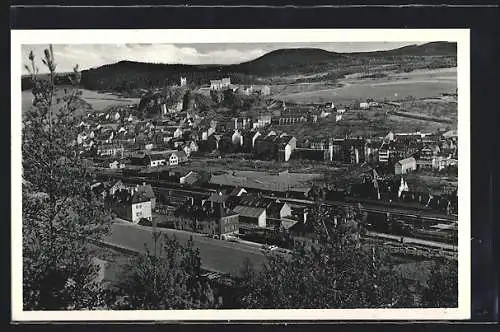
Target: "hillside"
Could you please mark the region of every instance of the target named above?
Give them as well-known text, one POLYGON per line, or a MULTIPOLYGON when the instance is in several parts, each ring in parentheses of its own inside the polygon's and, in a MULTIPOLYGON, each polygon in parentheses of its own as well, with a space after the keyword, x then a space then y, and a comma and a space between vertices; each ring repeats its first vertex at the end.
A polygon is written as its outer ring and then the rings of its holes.
POLYGON ((457 52, 457 44, 450 42, 430 42, 425 44, 417 45, 410 45, 386 51, 366 52, 351 53, 351 55, 362 56, 407 56, 405 57, 414 56, 456 56, 457 52))
MULTIPOLYGON (((347 74, 371 71, 375 68, 388 65, 392 70, 408 72, 417 69, 451 67, 456 66, 456 43, 440 42, 434 42, 420 45, 412 45, 386 51, 355 53, 335 53, 316 48, 278 49, 268 53, 254 60, 234 65, 200 65, 156 64, 127 61, 122 61, 83 71, 82 76, 82 86, 88 89, 111 91, 126 93, 139 89, 146 89, 179 83, 179 76, 187 77, 188 82, 198 85, 207 85, 211 79, 216 79, 226 76, 230 76, 233 83, 242 84, 254 83, 258 80, 262 82, 285 80, 289 77, 324 73, 319 79, 327 80, 331 83, 347 74)), ((314 80, 314 78, 300 78, 300 80, 314 80)), ((23 89, 28 87, 28 84, 23 84, 23 89)))
POLYGON ((313 67, 328 66, 335 62, 347 57, 347 56, 337 53, 315 48, 299 48, 295 49, 281 49, 270 52, 254 60, 242 63, 234 67, 235 71, 236 71, 248 74, 261 75, 269 75, 287 72, 295 72, 303 70, 309 71, 313 67))

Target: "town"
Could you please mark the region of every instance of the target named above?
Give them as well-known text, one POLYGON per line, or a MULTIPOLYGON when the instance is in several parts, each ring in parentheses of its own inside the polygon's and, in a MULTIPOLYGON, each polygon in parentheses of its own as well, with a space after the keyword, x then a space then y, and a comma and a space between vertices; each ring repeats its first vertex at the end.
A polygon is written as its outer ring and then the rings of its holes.
MULTIPOLYGON (((428 59, 415 61, 424 72, 403 67, 386 74, 387 65, 381 64, 382 71, 346 73, 332 83, 302 82, 303 76, 288 84, 286 74, 279 81, 197 69, 192 73, 176 69, 175 80, 140 87, 133 81, 119 83, 119 88, 111 91, 81 89, 81 76, 76 67, 70 77, 71 84, 55 83, 53 66, 48 86, 32 74, 32 113, 27 113, 24 157, 26 177, 23 182, 29 204, 24 215, 35 220, 46 215, 28 210, 40 202, 53 206, 46 214, 56 220, 61 212, 67 213, 68 230, 54 226, 27 228, 28 235, 36 238, 41 228, 51 233, 60 229, 63 233, 49 236, 69 242, 71 232, 87 241, 89 256, 98 267, 96 280, 115 296, 113 304, 104 307, 124 309, 191 308, 310 308, 317 304, 296 298, 265 296, 274 292, 257 287, 280 287, 282 281, 269 282, 279 274, 271 269, 315 269, 325 264, 330 272, 319 270, 318 276, 328 275, 339 264, 363 275, 359 265, 371 265, 369 300, 360 294, 361 306, 434 306, 428 278, 448 275, 433 270, 456 266, 458 259, 458 140, 456 106, 458 91, 447 75, 455 75, 445 56, 437 69, 428 69, 428 59), (35 109, 49 109, 53 98, 66 103, 78 102, 70 121, 62 120, 48 127, 38 116, 35 109), (187 274, 167 277, 187 283, 170 286, 177 291, 188 289, 185 302, 171 303, 169 283, 157 286, 157 273, 168 273, 174 263, 173 273, 187 274), (168 239, 164 247, 164 272, 158 272, 157 260, 159 235, 168 239), (49 140, 63 142, 53 130, 71 133, 70 142, 63 149, 49 140), (439 85, 433 75, 442 75, 447 83, 441 88, 428 89, 425 75, 430 75, 429 84, 439 85), (354 97, 335 93, 353 86, 358 90, 354 97), (387 297, 377 297, 379 282, 389 289, 387 297), (51 185, 58 174, 66 186, 51 185), (68 91, 78 91, 70 97, 60 97, 68 91), (109 228, 109 232, 98 233, 101 226, 109 228), (386 274, 395 280, 381 281, 386 274), (77 160, 78 165, 72 165, 66 160, 77 160), (386 264, 392 273, 382 272, 386 264), (158 296, 158 300, 147 300, 150 296, 158 296), (299 265, 308 260, 312 266, 299 265), (334 258, 345 261, 332 264, 334 258), (159 296, 158 287, 166 287, 159 296), (382 93, 375 93, 378 83, 382 93), (414 88, 411 75, 416 75, 414 88), (151 291, 144 284, 154 285, 151 291)), ((85 84, 100 84, 115 74, 100 75, 99 68, 86 71, 85 84)), ((51 49, 45 51, 45 63, 51 64, 51 49)), ((327 279, 321 283, 337 289, 334 281, 327 279)), ((121 62, 110 66, 123 68, 131 63, 121 62)), ((68 250, 69 257, 83 249, 68 250)), ((326 298, 319 306, 331 306, 326 298)), ((35 73, 34 55, 29 54, 35 73)), ((81 242, 71 240, 68 248, 81 242)), ((357 307, 354 302, 340 307, 357 307)), ((155 81, 149 73, 148 82, 155 81)))
MULTIPOLYGON (((98 178, 92 188, 102 197, 118 217, 133 223, 186 230, 234 240, 235 236, 256 239, 260 242, 292 248, 295 241, 314 242, 314 234, 302 231, 307 223, 307 213, 319 198, 341 217, 339 208, 360 203, 370 210, 368 222, 364 225, 371 234, 387 233, 387 217, 395 222, 390 234, 425 240, 435 240, 457 246, 457 189, 435 194, 408 186, 406 176, 424 173, 457 172, 457 130, 444 130, 426 133, 420 132, 400 133, 392 131, 381 137, 329 137, 325 139, 297 137, 286 133, 286 129, 333 118, 339 123, 352 112, 386 112, 386 107, 377 101, 362 102, 358 105, 335 105, 335 101, 321 105, 299 105, 266 98, 270 91, 269 86, 240 86, 232 84, 229 77, 210 82, 210 94, 214 99, 233 98, 238 95, 257 99, 263 106, 252 116, 227 117, 216 120, 201 116, 193 94, 186 86, 186 78, 181 77, 179 85, 171 88, 178 91, 178 99, 169 99, 154 91, 141 100, 143 109, 139 110, 137 105, 124 106, 87 114, 87 119, 78 124, 81 131, 77 138, 82 153, 91 160, 98 178), (287 168, 288 162, 297 162, 304 166, 317 164, 354 170, 359 176, 341 186, 325 181, 323 173, 291 172, 287 168), (272 162, 276 169, 246 170, 257 160, 272 162), (232 159, 249 161, 247 169, 238 170, 231 166, 232 159), (227 169, 208 166, 211 159, 227 161, 227 169), (277 230, 287 235, 288 243, 271 238, 277 230)), ((436 244, 434 249, 445 249, 449 247, 436 244)))

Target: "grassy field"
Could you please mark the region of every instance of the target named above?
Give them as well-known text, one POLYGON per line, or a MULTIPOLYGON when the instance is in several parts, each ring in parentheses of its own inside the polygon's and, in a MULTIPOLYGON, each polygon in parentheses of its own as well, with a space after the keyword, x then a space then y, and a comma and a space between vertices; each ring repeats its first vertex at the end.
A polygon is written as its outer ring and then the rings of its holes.
MULTIPOLYGON (((115 105, 126 105, 140 102, 139 101, 139 98, 124 98, 116 96, 111 94, 98 92, 84 89, 79 89, 82 93, 82 99, 88 103, 92 108, 92 109, 97 111, 104 110, 109 107, 115 105)), ((31 90, 22 91, 22 107, 24 111, 28 109, 32 106, 32 100, 33 96, 31 90)))
POLYGON ((424 175, 416 173, 411 173, 407 175, 407 183, 411 191, 425 192, 429 192, 437 195, 447 193, 457 189, 458 185, 458 181, 457 177, 436 176, 424 175))
POLYGON ((376 78, 362 78, 358 75, 353 75, 341 80, 337 84, 314 83, 293 84, 285 85, 273 85, 272 89, 273 93, 273 97, 287 101, 301 103, 324 103, 333 101, 339 104, 349 104, 356 101, 371 98, 378 100, 386 99, 391 100, 402 100, 411 96, 415 98, 425 98, 438 96, 442 93, 454 93, 457 87, 456 76, 456 68, 446 68, 434 70, 420 70, 408 73, 399 73, 389 72, 386 77, 376 78))

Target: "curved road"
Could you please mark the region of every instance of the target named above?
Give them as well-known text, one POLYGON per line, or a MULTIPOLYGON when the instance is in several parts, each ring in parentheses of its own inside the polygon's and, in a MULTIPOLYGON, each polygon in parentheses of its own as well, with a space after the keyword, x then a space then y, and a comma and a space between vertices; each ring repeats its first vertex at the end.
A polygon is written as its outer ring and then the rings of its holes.
MULTIPOLYGON (((213 239, 189 232, 177 230, 158 228, 159 231, 170 236, 175 236, 180 243, 185 244, 192 236, 195 247, 199 249, 201 259, 202 267, 208 270, 224 273, 228 273, 234 276, 238 276, 246 257, 253 263, 254 268, 258 268, 266 259, 263 251, 258 247, 243 243, 237 243, 213 239)), ((152 234, 152 228, 144 226, 137 225, 127 222, 117 221, 112 226, 111 233, 105 241, 134 250, 145 250, 145 245, 152 250, 154 244, 152 234)))

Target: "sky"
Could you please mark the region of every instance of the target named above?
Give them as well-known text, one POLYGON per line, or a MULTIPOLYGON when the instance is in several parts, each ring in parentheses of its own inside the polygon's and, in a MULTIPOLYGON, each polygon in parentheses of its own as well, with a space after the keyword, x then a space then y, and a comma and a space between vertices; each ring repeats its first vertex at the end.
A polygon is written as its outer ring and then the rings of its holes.
MULTIPOLYGON (((53 45, 55 60, 58 72, 64 72, 71 71, 77 63, 81 71, 124 60, 153 63, 184 64, 234 64, 252 60, 274 50, 284 48, 319 48, 330 51, 339 52, 360 52, 392 49, 408 45, 415 44, 415 42, 338 42, 336 43, 275 43, 271 44, 255 43, 207 44, 57 44, 53 45)), ((22 45, 23 67, 23 75, 28 73, 24 67, 28 60, 28 54, 32 49, 35 54, 35 59, 40 73, 48 72, 41 62, 43 51, 49 45, 22 45)))

